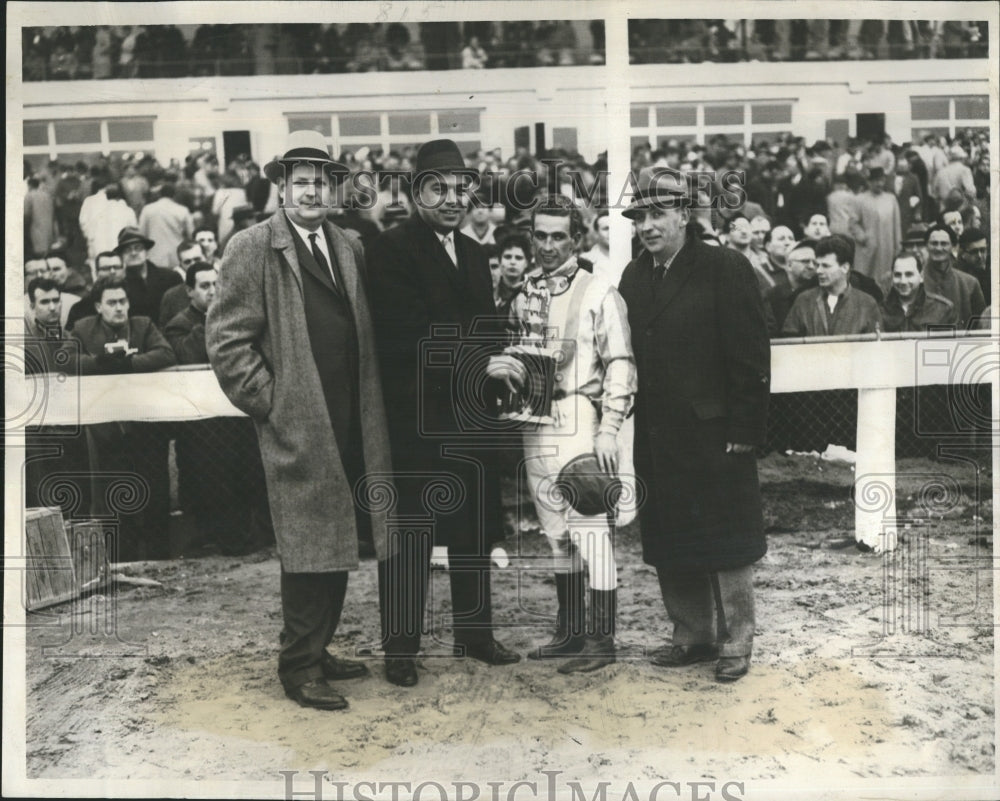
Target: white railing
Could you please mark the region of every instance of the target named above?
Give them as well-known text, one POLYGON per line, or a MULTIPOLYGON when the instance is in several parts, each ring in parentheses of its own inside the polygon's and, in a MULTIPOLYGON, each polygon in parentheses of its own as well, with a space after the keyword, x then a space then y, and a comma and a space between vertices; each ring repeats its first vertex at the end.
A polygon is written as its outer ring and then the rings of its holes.
MULTIPOLYGON (((772 341, 772 393, 849 389, 858 390, 857 449, 854 497, 865 498, 874 493, 886 496, 874 511, 856 503, 855 526, 857 539, 879 550, 893 547, 895 532, 883 530, 885 520, 896 519, 894 491, 896 390, 904 387, 988 383, 993 385, 994 416, 996 420, 997 384, 1000 373, 1000 351, 995 332, 961 332, 946 334, 867 335, 847 338, 821 338, 772 341)), ((194 365, 153 373, 69 378, 50 374, 30 377, 23 382, 24 398, 12 400, 8 408, 31 410, 21 424, 73 425, 120 421, 168 422, 243 415, 224 396, 210 368, 194 365)))

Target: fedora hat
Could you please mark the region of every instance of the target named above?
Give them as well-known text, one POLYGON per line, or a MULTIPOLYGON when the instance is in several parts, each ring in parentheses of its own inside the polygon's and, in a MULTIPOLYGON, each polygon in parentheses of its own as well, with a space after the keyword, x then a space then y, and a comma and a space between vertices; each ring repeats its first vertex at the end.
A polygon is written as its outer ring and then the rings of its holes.
POLYGON ((574 511, 581 516, 591 517, 614 512, 623 490, 623 485, 620 479, 603 471, 593 453, 586 453, 578 456, 569 461, 560 471, 556 485, 559 492, 566 500, 574 511))
POLYGON ((690 199, 690 192, 687 181, 682 173, 665 167, 646 167, 641 170, 637 182, 637 189, 629 205, 622 213, 627 218, 634 219, 640 211, 652 206, 671 208, 678 208, 686 206, 690 199))
POLYGON ((140 242, 147 251, 156 245, 154 241, 144 236, 138 228, 131 226, 125 226, 118 234, 116 247, 113 251, 120 256, 123 249, 136 242, 140 242))
POLYGON ((437 139, 422 144, 417 153, 415 161, 414 178, 431 171, 443 173, 453 172, 472 173, 477 172, 467 166, 458 146, 452 139, 437 139))
POLYGON ((275 159, 264 166, 263 170, 266 177, 274 184, 286 175, 286 166, 304 163, 312 163, 324 169, 333 180, 342 180, 349 171, 346 166, 332 159, 329 153, 326 138, 321 132, 310 130, 301 130, 290 133, 286 142, 286 150, 283 156, 275 159))

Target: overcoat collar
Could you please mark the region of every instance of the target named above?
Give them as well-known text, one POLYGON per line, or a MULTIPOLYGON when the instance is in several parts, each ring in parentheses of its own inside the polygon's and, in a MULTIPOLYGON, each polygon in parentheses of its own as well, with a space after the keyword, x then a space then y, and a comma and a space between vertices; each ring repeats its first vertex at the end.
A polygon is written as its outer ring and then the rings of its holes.
MULTIPOLYGON (((342 280, 346 294, 351 301, 355 301, 357 290, 357 270, 355 266, 353 251, 345 234, 327 220, 322 226, 336 263, 335 270, 339 267, 338 278, 342 280)), ((301 268, 296 253, 294 235, 283 210, 278 210, 267 222, 271 230, 271 244, 274 249, 280 252, 295 278, 301 293, 302 289, 301 268)), ((329 276, 323 276, 317 273, 317 277, 332 289, 332 285, 329 276)))
MULTIPOLYGON (((655 297, 652 307, 650 321, 659 316, 674 300, 681 289, 696 269, 698 247, 708 247, 693 242, 689 239, 682 246, 674 258, 660 285, 655 288, 655 297)), ((647 252, 644 256, 650 281, 652 282, 654 263, 652 255, 647 252)))

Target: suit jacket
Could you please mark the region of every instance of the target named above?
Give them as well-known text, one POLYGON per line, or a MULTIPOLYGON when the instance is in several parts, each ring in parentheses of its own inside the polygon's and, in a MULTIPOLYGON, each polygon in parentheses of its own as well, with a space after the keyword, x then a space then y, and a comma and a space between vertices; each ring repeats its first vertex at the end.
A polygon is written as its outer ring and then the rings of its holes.
POLYGON ((400 225, 381 234, 369 248, 374 316, 386 398, 390 434, 397 471, 423 474, 398 481, 400 511, 425 516, 436 511, 435 542, 443 546, 475 537, 484 548, 503 538, 499 481, 495 455, 472 446, 482 432, 483 421, 491 412, 479 388, 485 383, 486 356, 499 349, 499 321, 493 299, 492 281, 486 251, 475 241, 457 231, 454 236, 458 267, 454 265, 433 230, 416 213, 400 225), (458 509, 428 509, 428 485, 443 474, 455 477, 463 486, 456 491, 472 496, 458 509), (462 452, 451 457, 441 452, 448 447, 462 452))
MULTIPOLYGON (((110 371, 99 362, 98 357, 105 352, 105 344, 125 337, 129 347, 138 349, 137 353, 130 357, 131 372, 153 372, 176 364, 176 356, 167 341, 149 318, 141 316, 129 318, 120 333, 107 326, 99 316, 79 319, 69 336, 80 343, 79 365, 80 375, 102 374, 110 371)), ((67 353, 76 354, 72 348, 67 353)))
MULTIPOLYGON (((299 263, 293 231, 282 212, 233 236, 226 249, 215 301, 206 317, 207 354, 222 388, 232 402, 256 421, 273 522, 283 568, 289 572, 329 572, 357 567, 358 539, 354 489, 347 478, 328 411, 321 369, 313 355, 315 331, 308 326, 306 292, 314 294, 325 279, 330 295, 311 298, 310 303, 332 302, 332 284, 317 271, 307 285, 304 273, 311 268, 299 263)), ((354 319, 358 345, 357 392, 364 466, 373 482, 359 489, 358 510, 369 514, 378 559, 389 556, 386 532, 386 505, 379 503, 381 491, 392 495, 390 450, 366 284, 364 255, 359 243, 328 222, 322 226, 343 279, 342 290, 354 319)))
POLYGON ((169 288, 163 295, 158 312, 158 323, 161 328, 165 328, 177 315, 189 307, 190 303, 186 283, 183 282, 169 288))
POLYGON ((192 304, 174 316, 164 329, 164 334, 176 355, 178 364, 184 365, 195 364, 208 364, 208 358, 205 337, 205 324, 206 314, 196 309, 192 304))
POLYGON ((652 255, 645 251, 625 268, 618 290, 627 303, 639 384, 636 400, 635 465, 638 479, 646 485, 646 501, 640 511, 644 561, 676 571, 729 569, 752 563, 766 552, 755 455, 726 453, 726 443, 764 444, 770 379, 770 349, 762 302, 751 263, 738 252, 689 239, 676 255, 664 279, 654 283, 652 255))
POLYGON ((130 315, 146 316, 152 319, 159 319, 160 307, 165 291, 183 281, 175 271, 158 267, 151 262, 147 261, 147 278, 143 280, 138 270, 126 269, 125 281, 127 294, 130 304, 130 315))

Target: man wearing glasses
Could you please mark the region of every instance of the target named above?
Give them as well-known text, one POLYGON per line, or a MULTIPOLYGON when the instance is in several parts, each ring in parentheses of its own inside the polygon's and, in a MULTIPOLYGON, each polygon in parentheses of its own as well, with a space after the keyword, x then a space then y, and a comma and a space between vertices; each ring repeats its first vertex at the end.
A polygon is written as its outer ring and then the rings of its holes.
POLYGON ((957 265, 960 270, 974 277, 978 281, 987 306, 991 305, 991 278, 989 260, 989 247, 986 233, 976 228, 970 228, 963 231, 959 238, 959 261, 957 265))

